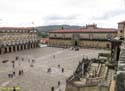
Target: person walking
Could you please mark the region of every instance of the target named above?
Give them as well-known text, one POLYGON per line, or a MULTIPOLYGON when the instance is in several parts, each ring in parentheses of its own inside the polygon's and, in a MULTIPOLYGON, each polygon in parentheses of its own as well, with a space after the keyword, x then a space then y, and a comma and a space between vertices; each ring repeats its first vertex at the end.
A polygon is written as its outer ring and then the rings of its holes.
POLYGON ((15 76, 15 72, 13 72, 13 76, 15 76))
POLYGON ((62 68, 62 73, 64 73, 64 68, 62 68))
POLYGON ((60 68, 60 64, 58 64, 58 68, 60 68))
POLYGON ((55 89, 52 85, 51 90, 52 91, 56 90, 55 89))
POLYGON ((58 86, 60 86, 60 81, 58 81, 58 86))
POLYGON ((8 75, 9 79, 11 77, 9 73, 8 75))
POLYGON ((21 74, 21 70, 19 70, 19 77, 21 74))
POLYGON ((13 91, 16 91, 16 89, 17 88, 13 87, 13 91))

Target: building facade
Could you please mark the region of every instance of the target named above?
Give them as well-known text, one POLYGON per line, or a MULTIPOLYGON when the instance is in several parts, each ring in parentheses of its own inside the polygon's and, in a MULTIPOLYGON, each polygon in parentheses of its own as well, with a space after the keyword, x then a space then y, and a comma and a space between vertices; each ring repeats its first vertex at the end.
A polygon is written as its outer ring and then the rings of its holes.
POLYGON ((119 37, 124 39, 125 35, 125 21, 121 21, 123 22, 119 22, 118 25, 118 37, 119 37))
POLYGON ((55 46, 64 47, 73 46, 77 46, 85 48, 111 48, 111 44, 110 39, 115 38, 117 35, 117 31, 118 31, 117 29, 107 28, 98 28, 97 25, 93 24, 94 25, 86 25, 86 27, 78 30, 67 30, 63 29, 61 30, 57 30, 49 32, 49 39, 48 46, 55 46))
POLYGON ((38 45, 37 31, 33 28, 31 27, 24 28, 20 27, 0 27, 0 54, 8 53, 11 52, 23 50, 32 48, 36 48, 38 45))

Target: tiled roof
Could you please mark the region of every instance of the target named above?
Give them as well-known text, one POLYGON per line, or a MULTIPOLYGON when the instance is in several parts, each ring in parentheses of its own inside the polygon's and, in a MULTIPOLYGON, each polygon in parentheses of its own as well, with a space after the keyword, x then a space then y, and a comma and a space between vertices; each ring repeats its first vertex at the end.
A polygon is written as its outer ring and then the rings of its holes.
POLYGON ((118 30, 117 29, 109 28, 98 28, 92 29, 88 29, 84 28, 86 29, 73 30, 56 30, 49 32, 52 33, 65 33, 78 32, 117 32, 118 30))
POLYGON ((125 24, 125 21, 122 21, 117 24, 125 24))
POLYGON ((2 29, 9 30, 13 30, 11 29, 16 30, 30 30, 34 28, 32 27, 0 27, 0 31, 2 29))

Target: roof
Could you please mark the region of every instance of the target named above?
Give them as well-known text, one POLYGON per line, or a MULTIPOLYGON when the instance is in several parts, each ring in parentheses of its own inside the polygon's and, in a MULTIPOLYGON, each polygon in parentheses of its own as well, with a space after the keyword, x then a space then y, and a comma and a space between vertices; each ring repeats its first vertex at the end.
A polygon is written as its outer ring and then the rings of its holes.
POLYGON ((122 21, 117 24, 125 24, 125 21, 122 21))
POLYGON ((34 28, 32 27, 0 27, 0 31, 2 29, 9 30, 13 29, 14 30, 30 30, 34 28))
POLYGON ((118 30, 119 29, 107 28, 99 28, 91 29, 83 28, 85 29, 81 29, 75 30, 76 29, 72 30, 74 29, 70 30, 56 30, 49 32, 52 33, 67 33, 78 32, 76 33, 81 32, 88 32, 86 33, 91 32, 102 32, 100 33, 105 32, 103 33, 108 32, 112 32, 116 33, 118 30))

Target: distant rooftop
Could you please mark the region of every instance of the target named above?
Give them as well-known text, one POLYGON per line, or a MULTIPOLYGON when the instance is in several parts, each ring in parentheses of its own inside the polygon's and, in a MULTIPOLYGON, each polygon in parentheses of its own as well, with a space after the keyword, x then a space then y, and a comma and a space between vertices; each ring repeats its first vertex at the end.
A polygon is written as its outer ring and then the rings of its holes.
POLYGON ((16 30, 30 30, 34 28, 32 27, 0 27, 0 31, 1 29, 4 30, 2 29, 9 30, 13 30, 11 29, 16 30))
POLYGON ((117 24, 125 24, 125 21, 122 21, 117 24))
POLYGON ((79 29, 71 29, 73 30, 69 29, 63 29, 51 31, 50 33, 65 33, 78 32, 117 32, 118 30, 119 29, 109 28, 98 28, 96 24, 91 24, 93 25, 86 25, 86 27, 79 29))

